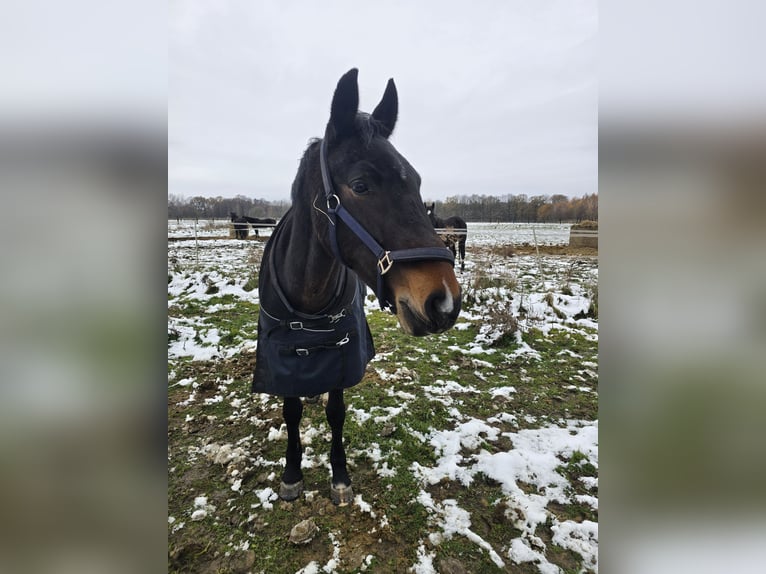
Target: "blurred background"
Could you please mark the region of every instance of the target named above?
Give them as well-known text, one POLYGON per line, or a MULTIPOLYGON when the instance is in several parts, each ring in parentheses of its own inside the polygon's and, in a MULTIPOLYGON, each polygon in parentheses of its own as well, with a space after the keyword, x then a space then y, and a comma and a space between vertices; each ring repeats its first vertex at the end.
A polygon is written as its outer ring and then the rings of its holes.
MULTIPOLYGON (((66 3, 34 0, 6 7, 0 26, 0 198, 0 509, 0 572, 143 572, 166 569, 166 442, 164 254, 167 183, 167 7, 164 3, 75 1, 66 3)), ((600 6, 601 75, 600 117, 601 327, 601 563, 608 572, 761 572, 766 561, 766 407, 766 225, 766 76, 763 72, 765 6, 756 2, 648 2, 631 5, 604 2, 600 6)))
POLYGON ((0 572, 146 572, 166 569, 166 418, 163 281, 167 174, 166 87, 167 83, 166 8, 161 2, 34 1, 5 4, 0 25, 0 181, 0 506, 0 572))
POLYGON ((602 241, 600 247, 601 318, 600 327, 600 480, 601 563, 608 572, 761 572, 766 556, 766 441, 766 225, 766 75, 760 72, 764 41, 760 26, 766 16, 765 5, 752 2, 649 2, 631 4, 600 3, 599 192, 602 241))

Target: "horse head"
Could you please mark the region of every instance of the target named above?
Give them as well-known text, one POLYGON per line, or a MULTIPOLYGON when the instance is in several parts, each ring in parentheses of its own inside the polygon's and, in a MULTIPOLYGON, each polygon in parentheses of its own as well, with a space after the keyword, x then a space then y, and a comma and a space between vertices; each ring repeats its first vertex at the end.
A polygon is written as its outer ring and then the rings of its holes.
MULTIPOLYGON (((381 100, 370 115, 360 111, 356 68, 340 77, 332 101, 330 118, 325 131, 327 165, 334 195, 332 201, 340 205, 387 251, 445 247, 428 216, 420 194, 421 177, 412 165, 396 149, 389 140, 396 123, 398 112, 398 95, 393 79, 389 80, 381 100)), ((455 323, 461 307, 461 290, 450 262, 434 258, 430 260, 396 261, 382 275, 385 297, 404 331, 414 336, 445 331, 455 323)), ((377 271, 380 262, 349 226, 339 221, 336 225, 337 249, 344 263, 375 291, 379 279, 377 271)), ((312 215, 319 240, 330 253, 336 250, 328 238, 329 227, 334 225, 320 209, 314 209, 312 215)), ((324 198, 320 196, 313 204, 320 205, 324 198)))
POLYGON ((439 218, 436 217, 435 212, 435 203, 433 202, 429 204, 424 203, 424 207, 433 227, 435 228, 439 228, 443 226, 443 222, 440 222, 439 218))

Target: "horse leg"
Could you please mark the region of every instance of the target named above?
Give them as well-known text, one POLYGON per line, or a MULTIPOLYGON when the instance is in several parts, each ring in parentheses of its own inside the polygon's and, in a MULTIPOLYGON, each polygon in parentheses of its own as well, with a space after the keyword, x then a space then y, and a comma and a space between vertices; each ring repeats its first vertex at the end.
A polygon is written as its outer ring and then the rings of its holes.
POLYGON ((346 413, 346 408, 343 398, 343 389, 330 391, 325 411, 332 433, 330 459, 332 470, 331 499, 334 504, 344 506, 354 501, 350 478, 347 471, 345 449, 344 451, 342 434, 346 413))
POLYGON ((463 240, 459 242, 459 246, 461 263, 461 271, 464 271, 465 249, 466 242, 464 238, 463 240))
POLYGON ((294 500, 302 494, 303 488, 303 475, 301 470, 302 450, 300 438, 299 425, 302 416, 303 406, 300 398, 294 397, 285 397, 283 405, 283 415, 287 428, 288 437, 287 444, 285 469, 282 476, 282 481, 280 486, 279 497, 284 500, 289 501, 294 500))

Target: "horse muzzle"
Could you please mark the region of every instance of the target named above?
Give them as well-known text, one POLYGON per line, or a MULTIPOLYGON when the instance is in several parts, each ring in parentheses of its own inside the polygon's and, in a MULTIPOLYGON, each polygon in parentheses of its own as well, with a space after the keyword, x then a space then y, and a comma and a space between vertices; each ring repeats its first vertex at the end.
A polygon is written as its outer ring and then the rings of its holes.
POLYGON ((445 262, 424 262, 415 264, 404 264, 394 272, 388 282, 391 298, 395 303, 394 311, 403 330, 410 335, 419 336, 444 332, 453 326, 461 310, 462 294, 451 265, 445 262))

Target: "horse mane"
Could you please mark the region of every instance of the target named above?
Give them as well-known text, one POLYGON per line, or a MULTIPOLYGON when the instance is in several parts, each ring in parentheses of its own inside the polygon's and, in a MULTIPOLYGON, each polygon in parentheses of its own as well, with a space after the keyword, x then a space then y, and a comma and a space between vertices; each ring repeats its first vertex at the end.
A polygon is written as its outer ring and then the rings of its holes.
POLYGON ((300 194, 305 177, 308 170, 308 159, 310 155, 314 150, 318 150, 321 139, 317 138, 311 138, 306 149, 301 157, 297 173, 292 185, 291 192, 291 199, 293 207, 300 204, 300 194))

